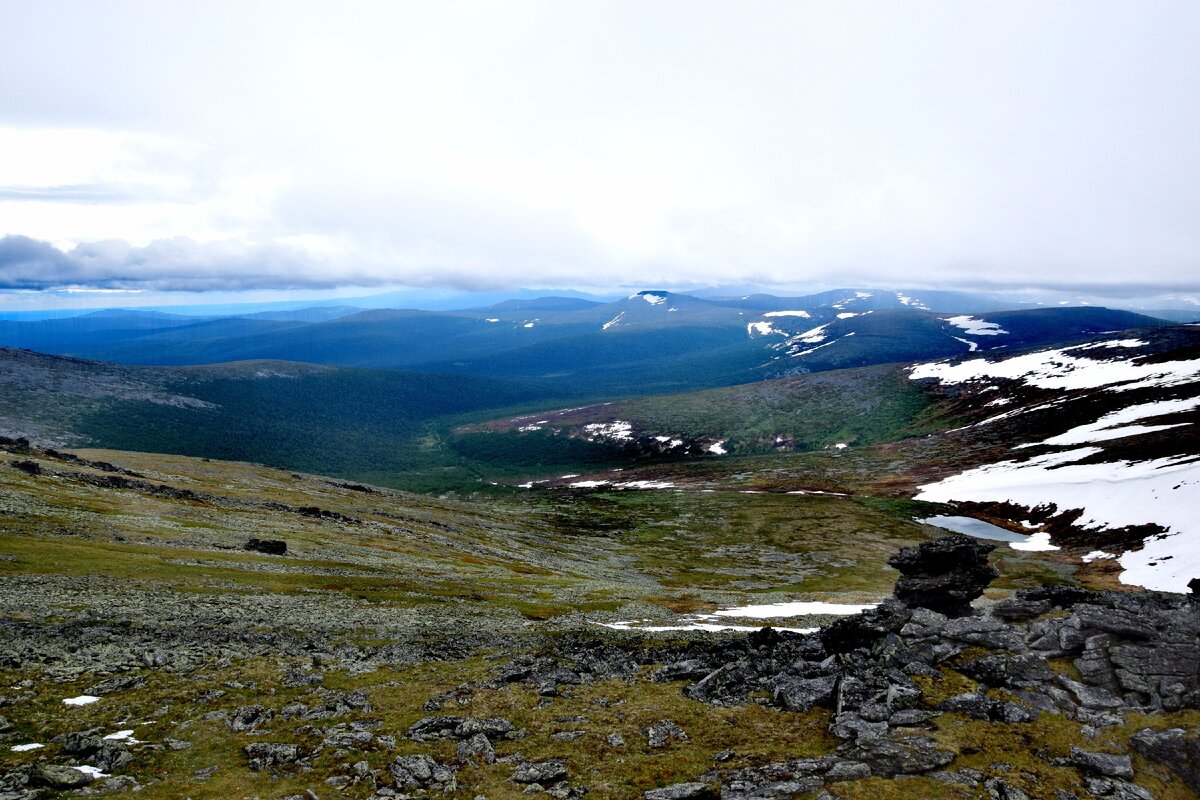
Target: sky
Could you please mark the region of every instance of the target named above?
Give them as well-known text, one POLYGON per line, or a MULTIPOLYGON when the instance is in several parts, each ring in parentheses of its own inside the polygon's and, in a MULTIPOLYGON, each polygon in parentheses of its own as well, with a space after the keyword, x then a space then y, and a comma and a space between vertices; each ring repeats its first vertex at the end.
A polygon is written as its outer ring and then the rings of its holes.
POLYGON ((281 296, 403 286, 478 290, 520 287, 860 286, 1183 294, 1200 292, 1200 3, 1184 2, 974 2, 748 2, 522 2, 76 2, 0 0, 0 306, 52 293, 90 295, 281 296))

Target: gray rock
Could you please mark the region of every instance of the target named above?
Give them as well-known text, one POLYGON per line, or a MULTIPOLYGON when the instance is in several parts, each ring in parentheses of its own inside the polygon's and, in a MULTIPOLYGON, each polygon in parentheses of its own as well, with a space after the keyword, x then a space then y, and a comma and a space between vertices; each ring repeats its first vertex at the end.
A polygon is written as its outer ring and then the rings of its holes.
POLYGON ((1072 744, 1067 760, 1072 765, 1086 772, 1108 777, 1125 778, 1133 778, 1132 758, 1128 755, 1116 755, 1086 751, 1072 744))
POLYGON ((893 713, 888 719, 888 725, 891 727, 912 727, 925 725, 931 720, 939 716, 939 712, 916 709, 904 709, 893 713))
POLYGON ((791 680, 776 687, 774 694, 774 703, 788 711, 807 711, 817 706, 828 706, 832 704, 837 678, 831 675, 812 678, 791 680))
POLYGON ((1192 791, 1200 794, 1200 734, 1194 733, 1189 735, 1185 730, 1179 728, 1157 731, 1147 728, 1139 731, 1131 738, 1130 742, 1133 749, 1145 757, 1170 769, 1177 774, 1192 791))
POLYGON ((688 736, 684 730, 671 720, 661 720, 654 723, 645 730, 648 746, 652 748, 663 748, 672 740, 683 742, 688 741, 688 736))
POLYGON ((416 788, 439 791, 449 793, 457 790, 457 786, 454 767, 442 764, 426 754, 398 756, 389 767, 397 790, 416 788))
POLYGON ((900 737, 870 740, 859 740, 851 747, 845 750, 843 754, 847 758, 867 764, 874 776, 888 777, 905 774, 919 774, 944 767, 954 759, 955 753, 939 749, 934 741, 926 737, 900 737))
POLYGON ((457 757, 459 764, 474 761, 490 764, 495 762, 495 753, 491 742, 485 734, 477 733, 471 738, 461 742, 457 746, 457 757))
POLYGON ((718 794, 710 784, 692 782, 675 784, 645 792, 643 796, 646 800, 717 800, 718 794))
POLYGON ((830 768, 825 774, 825 781, 830 782, 846 781, 864 779, 871 776, 871 768, 866 764, 855 761, 839 761, 830 768))
POLYGON ((272 711, 260 705, 249 705, 237 707, 229 718, 227 724, 233 732, 245 732, 255 730, 270 723, 274 715, 272 711))
POLYGON ((30 770, 29 783, 34 786, 40 786, 60 790, 80 788, 91 783, 95 779, 90 775, 72 767, 55 765, 39 762, 30 770))
POLYGON ((996 800, 1030 800, 1029 795, 1019 788, 998 777, 994 777, 986 781, 985 788, 990 796, 996 800))
POLYGON ((254 771, 262 771, 276 767, 290 765, 300 761, 301 751, 299 745, 288 743, 264 742, 255 742, 245 746, 244 750, 248 756, 250 769, 254 771))
POLYGON ((1085 777, 1084 782, 1085 787, 1094 797, 1107 798, 1114 800, 1153 800, 1152 794, 1147 790, 1137 785, 1123 780, 1104 777, 1085 777))
POLYGON ((518 783, 546 786, 566 779, 567 775, 566 763, 565 759, 551 759, 546 761, 525 763, 517 767, 510 776, 511 781, 518 783))
POLYGON ((605 740, 606 744, 611 747, 622 747, 625 745, 625 741, 622 735, 616 732, 606 735, 605 740))

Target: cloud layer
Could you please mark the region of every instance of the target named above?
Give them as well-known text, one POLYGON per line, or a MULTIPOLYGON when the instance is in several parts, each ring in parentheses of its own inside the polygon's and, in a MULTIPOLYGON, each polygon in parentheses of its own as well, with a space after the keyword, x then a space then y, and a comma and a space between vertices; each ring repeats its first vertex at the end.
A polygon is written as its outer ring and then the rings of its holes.
POLYGON ((0 289, 44 289, 74 285, 167 290, 217 290, 398 284, 466 287, 841 283, 1011 288, 1040 286, 1118 292, 1133 285, 1189 290, 1200 284, 1200 115, 1194 100, 1200 57, 1191 40, 1200 17, 1196 3, 982 4, 941 3, 759 4, 744 8, 704 2, 565 4, 554 2, 313 5, 218 3, 189 7, 118 3, 101 7, 51 1, 8 5, 0 71, 19 78, 0 84, 0 247, 0 289))

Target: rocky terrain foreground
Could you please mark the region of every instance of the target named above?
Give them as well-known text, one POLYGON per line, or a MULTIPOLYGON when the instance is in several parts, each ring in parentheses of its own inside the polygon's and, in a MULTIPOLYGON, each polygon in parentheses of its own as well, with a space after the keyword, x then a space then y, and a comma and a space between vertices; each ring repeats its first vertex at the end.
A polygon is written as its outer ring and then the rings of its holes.
POLYGON ((149 592, 141 601, 177 616, 173 635, 138 624, 137 609, 105 607, 103 581, 60 584, 5 578, 0 667, 3 676, 0 795, 3 800, 140 793, 150 797, 376 798, 407 797, 644 797, 650 800, 799 797, 1186 798, 1200 794, 1200 604, 1195 596, 1090 591, 1065 585, 1025 589, 998 603, 979 599, 997 573, 987 562, 992 546, 956 535, 902 549, 889 562, 901 573, 892 599, 804 635, 765 628, 749 635, 656 638, 584 625, 522 630, 507 625, 457 627, 461 619, 431 615, 426 626, 398 620, 389 641, 362 641, 349 634, 358 621, 299 600, 290 606, 247 595, 238 607, 207 603, 201 594, 186 606, 149 592), (84 613, 71 618, 16 619, 15 604, 57 589, 84 613), (313 629, 310 637, 277 632, 273 621, 298 616, 313 629))

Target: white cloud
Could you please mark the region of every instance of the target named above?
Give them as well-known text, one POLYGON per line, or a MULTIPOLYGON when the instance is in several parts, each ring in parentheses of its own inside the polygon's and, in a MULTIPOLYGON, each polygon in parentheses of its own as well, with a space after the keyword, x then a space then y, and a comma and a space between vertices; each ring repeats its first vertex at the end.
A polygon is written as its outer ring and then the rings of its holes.
MULTIPOLYGON (((1200 7, 1181 1, 1136 8, 1122 3, 1067 4, 767 5, 736 9, 717 3, 360 3, 346 9, 328 4, 93 5, 49 1, 8 6, 0 72, 17 77, 0 86, 0 234, 28 236, 70 249, 77 244, 118 238, 155 255, 152 243, 184 237, 206 246, 201 270, 257 285, 281 275, 299 281, 629 284, 861 282, 1026 285, 1138 282, 1193 287, 1200 253, 1200 163, 1192 85, 1200 60, 1187 34, 1200 20, 1200 7), (289 270, 259 265, 244 253, 299 254, 289 270)), ((142 260, 146 280, 159 282, 170 269, 142 260)))

